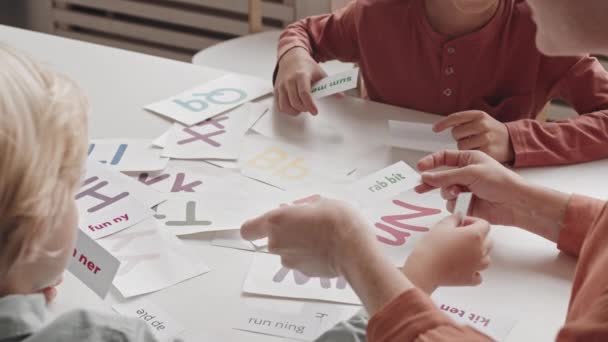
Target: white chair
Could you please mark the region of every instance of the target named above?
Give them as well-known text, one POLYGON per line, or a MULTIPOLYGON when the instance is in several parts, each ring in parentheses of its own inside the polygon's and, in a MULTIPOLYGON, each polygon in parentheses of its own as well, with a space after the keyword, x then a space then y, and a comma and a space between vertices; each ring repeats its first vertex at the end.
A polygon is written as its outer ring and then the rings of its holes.
MULTIPOLYGON (((231 72, 255 76, 267 80, 272 80, 272 74, 277 61, 276 53, 280 31, 271 31, 261 32, 262 26, 261 4, 259 0, 250 0, 249 5, 250 10, 249 17, 250 31, 252 34, 232 39, 209 47, 200 51, 193 56, 192 61, 193 64, 206 66, 225 70, 231 72)), ((333 61, 328 63, 323 63, 322 66, 326 72, 330 75, 353 67, 353 64, 333 61)))

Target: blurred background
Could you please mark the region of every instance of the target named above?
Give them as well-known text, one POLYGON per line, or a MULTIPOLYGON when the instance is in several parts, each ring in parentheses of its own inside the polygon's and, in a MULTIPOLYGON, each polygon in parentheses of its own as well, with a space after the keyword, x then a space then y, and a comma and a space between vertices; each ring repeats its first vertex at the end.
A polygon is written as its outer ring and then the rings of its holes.
MULTIPOLYGON (((0 24, 9 25, 95 43, 163 57, 205 65, 267 78, 276 62, 274 49, 281 29, 290 23, 307 16, 326 13, 345 5, 351 0, 0 0, 0 24), (248 60, 237 59, 233 56, 248 56, 248 60)), ((568 106, 555 101, 540 117, 551 120, 564 119, 575 114, 568 106)), ((328 65, 328 70, 337 71, 345 66, 328 65)), ((603 65, 608 66, 608 60, 602 58, 603 65)))

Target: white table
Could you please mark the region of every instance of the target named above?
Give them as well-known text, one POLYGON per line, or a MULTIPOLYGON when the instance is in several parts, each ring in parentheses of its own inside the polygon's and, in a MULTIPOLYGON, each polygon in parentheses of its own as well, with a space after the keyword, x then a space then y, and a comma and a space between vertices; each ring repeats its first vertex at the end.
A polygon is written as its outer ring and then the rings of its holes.
MULTIPOLYGON (((92 107, 90 125, 92 138, 124 137, 141 138, 155 138, 171 124, 160 117, 143 111, 142 106, 176 93, 221 75, 221 71, 155 57, 50 36, 12 28, 0 26, 0 39, 28 52, 79 82, 89 95, 92 107)), ((485 283, 477 288, 443 289, 444 293, 461 296, 477 308, 494 308, 499 311, 511 312, 514 308, 519 309, 518 323, 509 336, 510 341, 531 341, 552 340, 565 317, 575 260, 559 254, 554 245, 535 236, 513 228, 495 227, 492 233, 495 242, 494 265, 485 275, 485 283)), ((149 295, 149 299, 162 307, 188 327, 182 336, 187 341, 269 341, 277 338, 232 330, 230 318, 244 305, 254 304, 278 307, 297 307, 300 301, 242 296, 241 288, 252 257, 250 252, 210 246, 206 237, 184 240, 213 269, 209 273, 160 292, 149 295)), ((608 198, 608 186, 604 185, 608 160, 569 167, 526 170, 520 172, 532 181, 567 191, 608 198)), ((79 307, 109 310, 109 305, 114 299, 112 294, 104 303, 70 274, 67 274, 54 307, 56 313, 79 307)), ((358 100, 347 100, 350 104, 345 110, 353 111, 380 110, 388 117, 408 115, 424 120, 432 119, 422 114, 374 104, 367 105, 358 100)), ((345 317, 356 311, 357 307, 342 305, 345 317)), ((407 152, 404 156, 410 163, 421 155, 407 152)))

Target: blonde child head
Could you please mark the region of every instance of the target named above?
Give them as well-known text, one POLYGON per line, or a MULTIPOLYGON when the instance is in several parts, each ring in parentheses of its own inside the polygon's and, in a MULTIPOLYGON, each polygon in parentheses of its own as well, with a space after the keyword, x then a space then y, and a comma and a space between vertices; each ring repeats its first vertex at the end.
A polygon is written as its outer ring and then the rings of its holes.
POLYGON ((0 296, 9 293, 28 293, 44 288, 60 277, 73 246, 77 220, 74 199, 74 194, 78 187, 86 155, 87 137, 87 103, 81 91, 73 82, 37 63, 22 53, 0 43, 0 296))

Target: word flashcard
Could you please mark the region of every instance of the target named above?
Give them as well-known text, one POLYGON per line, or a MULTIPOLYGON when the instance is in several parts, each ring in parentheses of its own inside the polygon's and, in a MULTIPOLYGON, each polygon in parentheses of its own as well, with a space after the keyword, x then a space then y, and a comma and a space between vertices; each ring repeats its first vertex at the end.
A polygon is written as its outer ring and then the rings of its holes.
POLYGON ((281 312, 250 307, 240 311, 236 318, 234 325, 234 329, 274 336, 306 341, 312 341, 326 330, 327 323, 335 321, 338 317, 337 310, 325 309, 315 309, 311 306, 306 308, 300 312, 281 312))
POLYGON ((497 341, 501 341, 505 340, 516 323, 516 320, 510 317, 502 315, 499 313, 482 310, 472 310, 461 305, 454 303, 454 301, 435 294, 431 297, 441 311, 450 317, 458 323, 467 325, 487 335, 497 341))
POLYGON ((360 180, 356 181, 353 185, 352 189, 354 197, 363 205, 369 204, 380 201, 384 199, 391 198, 401 193, 408 191, 420 183, 420 177, 418 173, 403 161, 399 162, 377 172, 367 176, 360 180))
POLYGON ((457 149, 457 145, 451 134, 451 130, 446 130, 440 133, 433 132, 431 124, 418 123, 401 121, 397 121, 389 120, 390 137, 388 145, 401 148, 431 152, 452 149, 457 149))
POLYGON ((145 106, 145 109, 170 118, 182 123, 187 126, 192 126, 240 105, 272 92, 272 83, 250 76, 231 74, 222 77, 199 86, 167 99, 145 106))
POLYGON ((149 208, 135 197, 138 187, 142 185, 117 172, 106 169, 100 163, 89 161, 87 165, 87 172, 80 190, 76 196, 76 201, 80 218, 79 223, 80 228, 92 238, 97 239, 113 234, 129 227, 151 216, 152 212, 149 208), (128 181, 137 187, 125 186, 128 181))
POLYGON ((104 299, 112 285, 112 282, 120 266, 120 261, 82 231, 78 229, 78 234, 76 244, 67 268, 71 273, 79 279, 99 296, 104 299))
POLYGON ((464 217, 468 215, 473 197, 473 193, 471 192, 463 192, 458 195, 458 196, 456 201, 454 210, 454 214, 460 214, 461 217, 464 217))
POLYGON ((143 171, 155 171, 164 169, 170 159, 161 156, 161 150, 153 147, 151 141, 147 140, 119 139, 97 139, 90 142, 88 149, 88 159, 99 162, 106 165, 111 169, 124 172, 143 171))
POLYGON ((134 318, 144 322, 155 337, 160 341, 169 341, 185 330, 184 326, 160 307, 146 299, 141 297, 124 303, 113 304, 112 308, 118 313, 126 317, 134 318))
POLYGON ((126 298, 161 290, 202 274, 208 272, 209 268, 195 255, 190 252, 184 243, 173 235, 163 230, 154 219, 148 219, 129 229, 99 240, 98 243, 120 260, 121 265, 113 283, 117 290, 126 298))
POLYGON ((280 256, 271 254, 261 253, 256 252, 242 290, 246 293, 289 298, 310 299, 359 305, 362 303, 343 277, 330 279, 331 278, 311 278, 305 275, 300 272, 283 267, 281 263, 280 256))
POLYGON ((411 190, 392 199, 379 202, 364 210, 364 214, 368 219, 384 253, 396 266, 402 266, 408 256, 416 245, 417 241, 429 231, 438 222, 448 214, 440 209, 443 205, 443 201, 436 193, 420 195, 411 190))
POLYGON ((190 127, 186 127, 176 122, 170 130, 162 155, 175 159, 210 159, 233 160, 237 159, 239 154, 243 136, 255 121, 269 109, 266 105, 247 103, 231 111, 212 118, 190 127))
POLYGON ((312 96, 317 99, 325 97, 349 90, 356 88, 360 69, 354 68, 353 69, 330 76, 323 79, 314 84, 311 89, 312 96))

